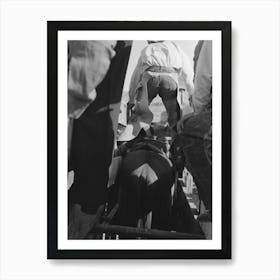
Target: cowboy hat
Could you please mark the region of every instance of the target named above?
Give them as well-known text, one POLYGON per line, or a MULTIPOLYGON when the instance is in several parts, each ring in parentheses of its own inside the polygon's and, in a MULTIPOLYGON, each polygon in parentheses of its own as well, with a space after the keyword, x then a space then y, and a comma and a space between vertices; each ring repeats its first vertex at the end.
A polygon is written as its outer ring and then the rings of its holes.
POLYGON ((142 128, 145 130, 149 129, 151 123, 153 119, 153 113, 149 110, 148 106, 147 108, 142 108, 141 104, 137 103, 130 119, 126 127, 117 140, 120 141, 129 141, 135 138, 139 133, 142 128))

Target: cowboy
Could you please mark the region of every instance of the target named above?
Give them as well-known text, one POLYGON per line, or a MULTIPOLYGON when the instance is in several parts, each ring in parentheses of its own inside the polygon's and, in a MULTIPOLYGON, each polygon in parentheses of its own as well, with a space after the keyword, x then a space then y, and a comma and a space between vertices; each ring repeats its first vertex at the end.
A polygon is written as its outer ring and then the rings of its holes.
POLYGON ((117 41, 85 41, 87 40, 79 41, 68 41, 68 156, 70 156, 71 143, 72 139, 73 121, 81 116, 86 109, 96 98, 96 88, 103 80, 109 69, 111 61, 116 54, 114 48, 116 45, 117 41))
POLYGON ((74 181, 68 191, 68 239, 82 239, 87 235, 95 218, 95 214, 98 207, 106 201, 108 180, 109 180, 109 167, 112 160, 114 141, 117 129, 117 117, 119 114, 122 89, 130 52, 131 46, 131 41, 68 41, 68 119, 74 123, 73 130, 68 140, 72 139, 71 148, 71 156, 69 162, 69 169, 74 171, 74 181))
POLYGON ((178 134, 173 144, 172 151, 175 155, 181 154, 184 158, 184 163, 185 165, 192 175, 198 189, 199 195, 204 203, 206 210, 198 216, 199 221, 212 221, 212 41, 199 41, 195 49, 194 62, 194 90, 192 96, 192 104, 194 109, 193 113, 185 116, 178 122, 177 127, 178 134))
POLYGON ((150 127, 153 117, 153 115, 149 108, 150 103, 158 95, 160 96, 168 114, 168 122, 170 127, 174 128, 181 115, 180 109, 180 105, 179 90, 181 84, 188 94, 191 94, 193 89, 192 70, 191 64, 188 57, 176 43, 171 41, 148 41, 148 45, 142 51, 139 59, 132 76, 130 84, 129 95, 128 109, 132 109, 131 115, 124 133, 119 137, 123 141, 128 141, 136 137, 142 128, 146 130, 150 127))

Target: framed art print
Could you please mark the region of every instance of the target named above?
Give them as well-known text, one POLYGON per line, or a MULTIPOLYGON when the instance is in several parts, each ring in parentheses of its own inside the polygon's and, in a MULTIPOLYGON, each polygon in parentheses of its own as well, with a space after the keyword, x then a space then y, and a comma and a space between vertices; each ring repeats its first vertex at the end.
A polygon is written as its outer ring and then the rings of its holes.
POLYGON ((48 234, 48 259, 231 259, 231 22, 218 21, 214 22, 144 22, 49 21, 47 25, 48 31, 48 234))

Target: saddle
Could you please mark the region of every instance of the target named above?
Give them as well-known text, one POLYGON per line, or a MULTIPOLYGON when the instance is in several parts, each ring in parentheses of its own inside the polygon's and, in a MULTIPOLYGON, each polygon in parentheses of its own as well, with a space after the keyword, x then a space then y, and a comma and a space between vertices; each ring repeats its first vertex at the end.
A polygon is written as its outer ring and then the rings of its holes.
POLYGON ((129 152, 131 152, 139 150, 144 150, 156 153, 164 158, 169 162, 171 162, 167 155, 165 151, 166 149, 165 143, 158 140, 156 140, 149 138, 142 138, 135 142, 129 150, 129 152))

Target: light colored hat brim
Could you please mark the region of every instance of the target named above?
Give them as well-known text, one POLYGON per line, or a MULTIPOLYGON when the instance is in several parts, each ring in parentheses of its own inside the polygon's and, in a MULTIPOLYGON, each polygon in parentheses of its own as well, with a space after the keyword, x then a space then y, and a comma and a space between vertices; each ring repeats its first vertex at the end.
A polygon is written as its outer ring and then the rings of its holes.
POLYGON ((118 141, 129 141, 137 137, 141 129, 142 129, 146 130, 150 128, 150 126, 152 119, 151 117, 145 118, 144 118, 141 116, 139 116, 136 121, 134 121, 130 123, 128 123, 126 127, 117 140, 118 141))
POLYGON ((140 126, 137 127, 131 124, 128 124, 117 140, 118 141, 129 141, 135 138, 139 133, 141 129, 140 126))

